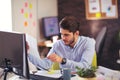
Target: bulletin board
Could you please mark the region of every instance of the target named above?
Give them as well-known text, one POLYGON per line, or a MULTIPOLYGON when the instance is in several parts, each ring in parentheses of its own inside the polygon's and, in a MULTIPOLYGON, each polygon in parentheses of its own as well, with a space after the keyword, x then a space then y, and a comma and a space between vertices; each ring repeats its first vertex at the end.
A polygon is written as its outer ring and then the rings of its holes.
POLYGON ((118 18, 118 9, 117 0, 85 0, 86 14, 86 19, 90 20, 103 19, 113 19, 118 18))

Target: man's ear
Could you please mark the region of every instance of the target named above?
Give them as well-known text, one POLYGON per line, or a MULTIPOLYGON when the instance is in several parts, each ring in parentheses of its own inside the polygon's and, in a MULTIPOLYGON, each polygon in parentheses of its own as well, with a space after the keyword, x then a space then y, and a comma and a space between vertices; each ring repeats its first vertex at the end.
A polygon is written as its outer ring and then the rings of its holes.
POLYGON ((80 32, 78 31, 76 31, 76 35, 80 35, 80 32))

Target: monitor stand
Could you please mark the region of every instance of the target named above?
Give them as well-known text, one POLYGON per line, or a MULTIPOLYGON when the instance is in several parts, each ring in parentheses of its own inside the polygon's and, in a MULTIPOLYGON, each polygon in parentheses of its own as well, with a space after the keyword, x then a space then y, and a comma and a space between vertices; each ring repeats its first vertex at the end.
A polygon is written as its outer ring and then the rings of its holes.
POLYGON ((7 76, 9 72, 13 72, 10 74, 14 73, 13 68, 11 66, 11 60, 10 60, 6 58, 4 59, 5 67, 3 70, 3 80, 30 80, 28 79, 23 78, 25 77, 19 76, 15 74, 10 77, 9 75, 7 79, 7 76))
POLYGON ((7 76, 8 72, 13 72, 11 65, 11 61, 9 59, 5 58, 4 63, 5 61, 5 66, 3 74, 4 78, 4 80, 7 80, 7 76))
POLYGON ((4 67, 3 77, 4 79, 2 80, 30 80, 28 79, 27 79, 21 76, 14 74, 14 73, 11 67, 10 66, 5 68, 4 67), (9 74, 8 75, 9 72, 13 72, 9 74), (7 78, 7 76, 8 76, 8 77, 7 78))

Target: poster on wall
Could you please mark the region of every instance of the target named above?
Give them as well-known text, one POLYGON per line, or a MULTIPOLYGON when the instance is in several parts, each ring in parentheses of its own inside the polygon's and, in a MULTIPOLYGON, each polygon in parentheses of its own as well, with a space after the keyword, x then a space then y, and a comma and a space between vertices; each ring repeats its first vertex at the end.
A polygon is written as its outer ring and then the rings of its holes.
POLYGON ((89 12, 91 13, 95 13, 100 12, 100 9, 99 0, 89 0, 89 12))
POLYGON ((86 14, 86 18, 89 20, 104 19, 113 19, 118 18, 118 10, 117 6, 118 6, 117 4, 117 0, 85 0, 86 14))

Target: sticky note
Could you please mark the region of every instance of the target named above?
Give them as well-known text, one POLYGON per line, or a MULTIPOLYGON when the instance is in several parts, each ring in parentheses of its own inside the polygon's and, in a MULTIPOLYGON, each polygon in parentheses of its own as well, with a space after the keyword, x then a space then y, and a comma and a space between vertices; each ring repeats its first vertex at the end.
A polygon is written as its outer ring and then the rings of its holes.
POLYGON ((101 13, 97 12, 99 13, 96 13, 96 18, 100 18, 101 17, 101 13))

